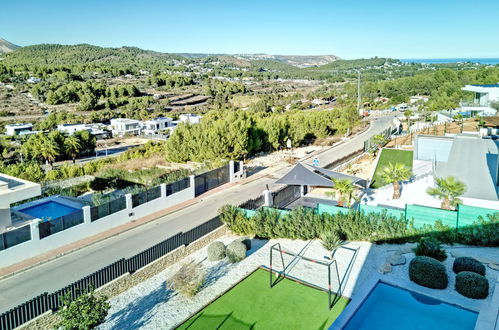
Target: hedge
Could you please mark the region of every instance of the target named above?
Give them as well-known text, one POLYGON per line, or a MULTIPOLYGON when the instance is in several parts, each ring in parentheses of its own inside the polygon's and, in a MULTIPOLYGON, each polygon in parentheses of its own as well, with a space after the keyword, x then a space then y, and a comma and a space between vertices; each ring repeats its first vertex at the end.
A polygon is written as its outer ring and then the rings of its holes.
POLYGON ((267 208, 259 208, 253 216, 246 216, 242 210, 230 205, 226 205, 219 210, 220 218, 232 232, 242 236, 252 236, 265 239, 280 238, 309 240, 320 237, 321 232, 334 231, 347 240, 369 241, 379 243, 398 243, 415 242, 424 237, 430 237, 443 243, 457 243, 481 246, 499 246, 499 213, 495 214, 487 219, 480 218, 471 226, 463 227, 458 231, 454 228, 444 225, 437 219, 433 226, 428 225, 418 228, 414 227, 413 221, 394 217, 384 213, 367 213, 351 210, 347 214, 339 213, 333 215, 325 213, 319 214, 315 213, 313 209, 301 207, 282 215, 278 210, 267 208))

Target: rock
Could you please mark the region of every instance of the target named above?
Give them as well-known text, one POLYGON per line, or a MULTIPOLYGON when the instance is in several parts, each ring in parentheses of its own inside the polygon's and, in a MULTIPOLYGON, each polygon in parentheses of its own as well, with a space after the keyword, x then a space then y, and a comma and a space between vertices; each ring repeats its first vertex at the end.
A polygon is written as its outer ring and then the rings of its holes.
POLYGON ((396 253, 392 255, 388 257, 387 256, 386 262, 392 266, 401 265, 405 264, 406 262, 406 258, 400 254, 396 253))
POLYGON ((413 247, 415 246, 404 246, 400 248, 399 253, 400 254, 404 254, 413 253, 413 247))
POLYGON ((378 271, 379 271, 379 273, 383 274, 390 273, 392 271, 392 267, 391 264, 387 263, 386 263, 380 267, 378 271))
POLYGON ((494 270, 499 271, 499 264, 491 263, 490 264, 489 262, 488 267, 494 270))

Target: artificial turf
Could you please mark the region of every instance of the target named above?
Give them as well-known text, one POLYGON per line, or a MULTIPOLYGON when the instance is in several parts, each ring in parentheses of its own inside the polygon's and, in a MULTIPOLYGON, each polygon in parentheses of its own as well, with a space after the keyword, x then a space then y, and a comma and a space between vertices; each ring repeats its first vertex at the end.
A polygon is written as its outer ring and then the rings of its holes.
POLYGON ((386 184, 380 179, 380 174, 385 166, 389 164, 390 162, 395 163, 401 163, 408 167, 412 170, 413 156, 413 151, 406 150, 388 149, 382 149, 373 177, 372 183, 371 187, 378 188, 386 184))
POLYGON ((307 286, 288 279, 282 279, 270 289, 269 282, 269 272, 259 269, 181 325, 178 329, 315 329, 327 329, 350 301, 342 297, 338 298, 331 310, 328 309, 328 298, 327 293, 307 286))

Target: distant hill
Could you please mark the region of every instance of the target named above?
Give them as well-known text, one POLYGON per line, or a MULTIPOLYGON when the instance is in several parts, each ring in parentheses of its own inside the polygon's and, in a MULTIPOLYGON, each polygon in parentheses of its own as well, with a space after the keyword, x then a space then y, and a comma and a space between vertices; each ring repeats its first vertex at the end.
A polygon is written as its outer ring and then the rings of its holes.
POLYGON ((50 44, 39 44, 20 48, 5 55, 5 61, 11 64, 23 64, 28 63, 34 65, 46 65, 44 64, 57 65, 92 64, 131 64, 136 65, 161 64, 174 60, 187 60, 183 57, 178 55, 145 50, 134 47, 106 48, 87 44, 70 45, 50 44))
POLYGON ((13 51, 21 47, 12 43, 11 43, 4 39, 0 38, 0 53, 8 53, 13 51))
MULTIPOLYGON (((260 64, 264 61, 268 63, 272 62, 281 62, 295 67, 302 68, 320 66, 328 64, 340 59, 338 56, 332 55, 312 55, 308 56, 300 55, 281 55, 259 54, 236 54, 232 55, 224 54, 212 54, 190 53, 177 54, 189 58, 193 58, 216 57, 225 59, 232 58, 247 62, 251 62, 258 61, 260 64)), ((244 67, 249 65, 243 62, 242 61, 244 67)), ((232 62, 236 62, 233 59, 232 62)))

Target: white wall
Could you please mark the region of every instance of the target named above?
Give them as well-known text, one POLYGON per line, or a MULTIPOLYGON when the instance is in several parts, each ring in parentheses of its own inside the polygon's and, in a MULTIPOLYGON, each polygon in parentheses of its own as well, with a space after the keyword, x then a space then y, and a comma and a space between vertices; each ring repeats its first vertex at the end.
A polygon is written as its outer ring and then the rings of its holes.
MULTIPOLYGON (((84 223, 41 239, 39 238, 38 219, 34 220, 31 224, 31 240, 9 248, 0 252, 0 268, 6 267, 22 261, 64 246, 65 245, 81 240, 157 212, 194 198, 195 192, 194 176, 189 177, 191 182, 190 187, 166 197, 166 185, 161 185, 161 197, 157 199, 133 208, 132 207, 132 199, 130 194, 126 195, 127 207, 123 210, 97 220, 92 223, 90 215, 90 207, 87 206, 83 207, 84 219, 84 223)), ((230 167, 230 182, 235 182, 244 177, 244 172, 243 163, 240 161, 240 170, 234 173, 234 164, 231 160, 230 167)))

